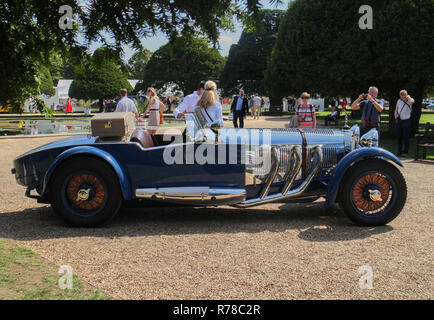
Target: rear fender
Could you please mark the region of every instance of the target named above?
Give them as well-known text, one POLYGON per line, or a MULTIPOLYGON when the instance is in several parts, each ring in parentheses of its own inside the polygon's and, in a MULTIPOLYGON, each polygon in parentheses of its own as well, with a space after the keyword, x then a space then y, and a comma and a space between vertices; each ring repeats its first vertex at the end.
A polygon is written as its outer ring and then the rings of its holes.
POLYGON ((47 191, 48 186, 53 173, 58 167, 62 163, 66 160, 72 157, 81 156, 92 156, 100 159, 107 163, 115 172, 118 177, 123 197, 126 200, 131 200, 131 184, 128 176, 121 167, 114 157, 105 151, 101 150, 101 149, 88 146, 79 146, 67 150, 60 154, 51 165, 47 171, 44 178, 43 186, 43 190, 41 196, 44 196, 47 191))
POLYGON ((326 200, 325 204, 325 208, 331 207, 336 200, 338 195, 339 190, 342 179, 348 170, 355 164, 359 162, 370 158, 374 158, 388 160, 393 162, 402 167, 403 167, 402 163, 395 155, 388 151, 381 148, 371 147, 369 148, 363 148, 357 149, 351 152, 341 159, 337 166, 330 177, 328 185, 326 200))

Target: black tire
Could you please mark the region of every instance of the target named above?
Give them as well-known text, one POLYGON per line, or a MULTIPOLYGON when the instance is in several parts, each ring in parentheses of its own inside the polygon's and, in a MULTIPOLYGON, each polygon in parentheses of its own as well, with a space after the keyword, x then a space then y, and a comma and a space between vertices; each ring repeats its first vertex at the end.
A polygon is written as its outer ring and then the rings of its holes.
POLYGON ((50 198, 53 209, 57 215, 64 219, 69 225, 79 227, 96 227, 108 223, 117 213, 123 201, 117 176, 109 166, 104 161, 89 157, 81 157, 68 160, 60 165, 53 174, 49 190, 50 198))
POLYGON ((404 178, 398 168, 384 160, 376 159, 368 159, 354 165, 346 174, 341 185, 339 203, 347 215, 355 224, 363 226, 378 226, 387 224, 399 215, 405 204, 407 196, 407 186, 404 178))

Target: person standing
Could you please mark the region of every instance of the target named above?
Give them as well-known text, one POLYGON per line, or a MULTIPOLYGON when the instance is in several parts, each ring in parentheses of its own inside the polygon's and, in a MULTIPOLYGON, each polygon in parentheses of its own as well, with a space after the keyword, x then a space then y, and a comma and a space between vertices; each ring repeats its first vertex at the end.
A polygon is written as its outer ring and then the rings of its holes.
POLYGON ((250 110, 252 118, 254 118, 253 109, 253 103, 254 95, 250 95, 252 96, 250 97, 248 107, 250 110))
POLYGON ((222 115, 222 106, 219 100, 217 93, 217 86, 215 82, 211 81, 207 81, 204 86, 204 91, 197 103, 197 108, 201 111, 207 122, 209 126, 219 128, 224 126, 224 123, 222 115))
POLYGON ((233 114, 233 122, 234 128, 244 128, 244 118, 248 112, 248 101, 246 97, 244 95, 244 90, 240 90, 239 95, 235 97, 232 103, 231 107, 231 111, 233 114), (239 120, 239 127, 238 124, 238 118, 239 120))
POLYGON ((316 128, 317 123, 316 118, 315 107, 311 104, 309 102, 310 96, 307 92, 303 92, 301 96, 302 102, 301 104, 296 107, 296 111, 295 115, 297 116, 298 123, 298 127, 301 128, 316 128))
POLYGON ((395 115, 395 120, 398 139, 398 155, 403 156, 408 156, 409 148, 409 140, 411 128, 411 117, 412 107, 415 101, 408 93, 405 89, 400 92, 400 98, 397 102, 394 115, 395 115))
POLYGON ((181 104, 175 109, 173 113, 175 117, 180 119, 183 118, 185 113, 194 113, 194 111, 198 101, 202 95, 204 91, 205 86, 205 82, 203 81, 199 83, 197 91, 185 97, 181 104))
POLYGON ((383 101, 377 99, 378 94, 379 90, 375 87, 370 87, 367 94, 361 94, 358 99, 355 100, 351 106, 351 110, 362 110, 362 116, 361 135, 363 135, 369 131, 374 128, 378 131, 378 135, 380 135, 380 131, 381 119, 380 115, 384 108, 383 101))
POLYGON ((72 107, 70 98, 68 98, 66 106, 65 113, 72 113, 72 107))
POLYGON ((136 119, 140 121, 138 112, 135 104, 133 100, 132 100, 127 97, 127 89, 123 87, 120 91, 120 95, 121 99, 120 100, 117 104, 116 108, 114 112, 131 112, 135 114, 136 119))
POLYGON ((164 109, 164 104, 160 101, 156 93, 155 89, 151 87, 147 89, 147 94, 149 101, 148 107, 147 108, 142 116, 144 118, 149 111, 149 117, 148 121, 147 130, 150 134, 155 134, 159 128, 160 124, 161 116, 160 112, 163 107, 164 109))
POLYGON ((259 119, 260 110, 261 106, 261 98, 257 95, 256 94, 253 98, 253 103, 252 110, 254 119, 259 119))
POLYGON ((168 108, 168 111, 166 112, 170 113, 171 112, 171 108, 172 102, 170 98, 171 97, 167 97, 166 103, 168 108))

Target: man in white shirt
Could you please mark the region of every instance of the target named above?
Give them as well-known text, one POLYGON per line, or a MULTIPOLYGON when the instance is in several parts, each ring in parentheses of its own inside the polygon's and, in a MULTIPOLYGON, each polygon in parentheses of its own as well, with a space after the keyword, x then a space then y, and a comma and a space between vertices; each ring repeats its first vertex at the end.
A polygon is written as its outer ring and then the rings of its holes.
POLYGON ((397 102, 395 110, 395 120, 397 132, 398 140, 398 155, 408 155, 409 147, 409 140, 411 128, 411 117, 412 105, 414 104, 415 100, 409 96, 407 90, 402 90, 400 93, 400 98, 397 102), (404 147, 404 150, 401 149, 404 147))
POLYGON ((185 113, 194 113, 197 103, 202 95, 204 90, 205 84, 203 80, 199 85, 197 91, 185 97, 181 104, 175 109, 173 113, 175 117, 180 119, 183 118, 185 113))
POLYGON ((253 108, 253 115, 254 119, 259 119, 260 110, 261 106, 261 98, 257 95, 255 95, 253 99, 253 105, 252 110, 253 108))
POLYGON ((127 89, 124 88, 120 90, 120 94, 121 98, 116 107, 116 108, 114 112, 131 112, 135 114, 136 118, 136 119, 140 121, 138 112, 135 104, 132 100, 127 97, 127 89))

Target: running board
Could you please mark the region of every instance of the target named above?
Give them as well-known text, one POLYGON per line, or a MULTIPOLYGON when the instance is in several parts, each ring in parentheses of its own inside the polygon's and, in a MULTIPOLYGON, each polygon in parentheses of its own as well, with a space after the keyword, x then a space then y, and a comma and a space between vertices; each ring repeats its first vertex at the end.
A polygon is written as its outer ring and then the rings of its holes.
POLYGON ((231 205, 245 201, 246 197, 246 193, 245 189, 212 188, 200 186, 202 187, 179 187, 157 188, 136 189, 136 198, 175 203, 179 204, 196 205, 231 205))
POLYGON ((305 180, 301 183, 299 187, 293 190, 290 189, 301 167, 301 158, 299 149, 296 147, 292 147, 290 155, 291 159, 295 157, 295 165, 292 160, 290 167, 285 175, 285 180, 286 182, 280 193, 269 195, 267 195, 275 178, 280 164, 277 156, 277 152, 273 146, 271 152, 271 168, 269 176, 266 179, 266 183, 261 191, 259 198, 250 199, 241 203, 236 204, 233 206, 244 208, 261 205, 267 203, 280 201, 298 197, 304 193, 311 183, 313 179, 319 170, 323 161, 323 154, 321 146, 317 146, 312 149, 312 161, 314 162, 310 171, 305 180))

